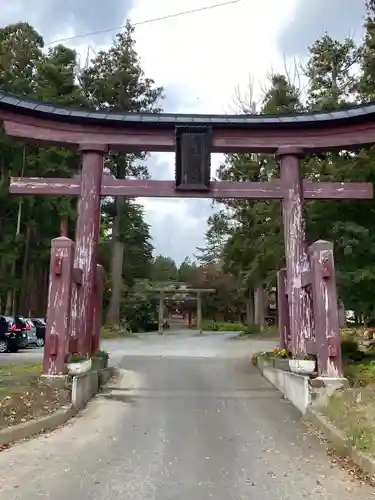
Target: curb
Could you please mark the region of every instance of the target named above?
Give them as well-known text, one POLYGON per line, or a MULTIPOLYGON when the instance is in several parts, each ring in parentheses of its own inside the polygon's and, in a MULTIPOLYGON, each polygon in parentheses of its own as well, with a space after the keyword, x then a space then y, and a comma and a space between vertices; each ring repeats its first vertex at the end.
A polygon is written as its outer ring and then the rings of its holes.
POLYGON ((337 429, 329 420, 309 406, 305 415, 305 420, 309 421, 318 429, 322 432, 324 436, 332 445, 336 452, 353 460, 354 463, 365 473, 369 474, 373 477, 375 477, 375 459, 371 457, 367 454, 352 447, 348 441, 344 433, 337 429))
POLYGON ((72 404, 56 411, 50 415, 45 416, 38 419, 15 425, 0 431, 0 446, 2 446, 31 437, 34 435, 47 431, 52 430, 64 424, 79 411, 72 404))
MULTIPOLYGON (((0 447, 8 445, 34 436, 38 434, 53 430, 63 425, 78 413, 82 408, 75 407, 72 403, 68 406, 63 407, 48 415, 0 430, 0 447)), ((118 370, 114 367, 109 367, 98 371, 99 385, 99 392, 102 385, 103 385, 113 376, 118 376, 118 370)))

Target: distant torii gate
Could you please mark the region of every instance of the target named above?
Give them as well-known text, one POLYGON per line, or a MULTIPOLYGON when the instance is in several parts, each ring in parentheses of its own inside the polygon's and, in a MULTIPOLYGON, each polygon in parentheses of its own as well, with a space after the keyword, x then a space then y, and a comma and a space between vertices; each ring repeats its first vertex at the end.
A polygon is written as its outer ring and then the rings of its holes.
MULTIPOLYGON (((72 272, 60 265, 55 268, 51 265, 50 291, 57 281, 60 294, 49 294, 49 310, 59 309, 53 323, 47 318, 45 365, 47 374, 64 373, 65 364, 56 361, 56 345, 65 350, 68 322, 72 336, 76 335, 82 353, 90 352, 88 341, 93 322, 94 290, 96 267, 96 251, 99 239, 100 196, 157 197, 272 199, 282 199, 286 256, 287 290, 291 343, 294 355, 305 351, 307 343, 314 335, 312 299, 303 280, 310 272, 310 260, 306 243, 303 213, 303 199, 370 199, 373 195, 371 183, 337 183, 302 180, 300 162, 304 155, 334 150, 346 150, 375 144, 375 107, 371 105, 342 109, 329 113, 315 113, 274 116, 242 116, 188 115, 108 112, 56 107, 55 105, 37 102, 0 92, 0 115, 7 136, 38 143, 78 149, 82 155, 82 176, 71 179, 11 179, 10 191, 15 194, 75 195, 80 197, 73 268, 80 290, 80 301, 74 291, 70 309, 69 301, 62 301, 64 287, 70 289, 72 272), (103 175, 104 156, 109 150, 124 152, 155 151, 176 151, 176 181, 134 180, 116 180, 103 175), (212 152, 229 153, 275 153, 280 164, 280 179, 269 182, 210 182, 210 156, 212 152), (56 296, 60 298, 59 306, 55 306, 56 296)), ((328 368, 322 375, 336 377, 343 373, 341 366, 335 365, 335 349, 330 350, 328 368)), ((325 330, 338 342, 340 333, 327 316, 325 330)), ((72 252, 61 252, 59 259, 64 262, 72 252)), ((327 350, 327 341, 320 348, 327 350)))
POLYGON ((164 328, 163 326, 164 322, 164 314, 165 296, 169 294, 178 295, 193 293, 197 294, 196 295, 197 305, 197 329, 202 333, 202 295, 210 293, 214 293, 216 289, 195 288, 177 289, 173 289, 166 287, 160 288, 151 288, 146 291, 150 292, 154 292, 159 294, 158 321, 158 330, 159 334, 164 334, 164 328))

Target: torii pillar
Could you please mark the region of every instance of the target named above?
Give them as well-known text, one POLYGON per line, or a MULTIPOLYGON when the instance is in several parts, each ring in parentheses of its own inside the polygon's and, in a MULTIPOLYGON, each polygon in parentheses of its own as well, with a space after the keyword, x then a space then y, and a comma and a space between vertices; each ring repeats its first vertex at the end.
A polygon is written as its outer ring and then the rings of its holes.
POLYGON ((91 350, 92 331, 94 326, 94 293, 96 284, 97 264, 97 255, 100 233, 100 216, 102 179, 104 164, 104 157, 109 148, 92 144, 84 144, 79 147, 82 155, 82 165, 78 217, 76 225, 74 268, 81 270, 80 284, 73 284, 72 296, 70 335, 71 339, 71 350, 83 355, 89 355, 91 350))
POLYGON ((301 174, 300 161, 304 154, 303 149, 288 146, 280 148, 277 152, 277 157, 280 162, 280 176, 283 187, 283 217, 285 252, 287 276, 287 292, 289 308, 289 321, 292 349, 293 354, 306 353, 306 342, 313 339, 312 316, 312 300, 307 288, 303 286, 303 276, 309 273, 310 269, 308 250, 305 231, 305 222, 303 210, 303 183, 301 174))

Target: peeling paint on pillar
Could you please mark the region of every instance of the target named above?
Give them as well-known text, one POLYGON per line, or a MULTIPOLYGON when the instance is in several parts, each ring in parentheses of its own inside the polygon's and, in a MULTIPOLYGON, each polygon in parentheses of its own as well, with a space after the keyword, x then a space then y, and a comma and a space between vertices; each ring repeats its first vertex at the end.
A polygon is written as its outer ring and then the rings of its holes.
POLYGON ((303 213, 303 186, 300 165, 300 159, 303 155, 303 150, 298 148, 285 146, 278 150, 277 155, 280 161, 280 173, 281 181, 284 187, 283 212, 284 234, 287 276, 287 289, 289 308, 289 320, 292 349, 293 354, 306 353, 306 342, 313 338, 312 319, 312 302, 310 294, 306 287, 302 285, 302 276, 310 271, 310 267, 305 232, 305 223, 303 213))
POLYGON ((79 146, 82 154, 81 192, 79 202, 79 212, 76 227, 76 241, 74 267, 82 270, 82 286, 74 286, 72 292, 71 333, 71 339, 76 346, 78 354, 89 354, 91 349, 91 342, 93 323, 94 282, 96 273, 97 253, 100 231, 100 215, 101 193, 104 159, 107 148, 89 144, 79 146))
POLYGON ((102 323, 102 303, 103 295, 104 273, 104 268, 98 263, 96 267, 95 280, 94 294, 93 309, 93 324, 92 335, 91 350, 91 354, 93 354, 99 349, 100 345, 100 335, 102 323))
POLYGON ((66 237, 60 237, 52 240, 51 245, 50 273, 49 282, 47 313, 47 319, 44 351, 43 374, 51 376, 62 375, 66 373, 66 358, 69 351, 69 325, 71 301, 71 290, 74 250, 74 242, 66 237))
POLYGON ((287 292, 287 280, 286 276, 287 274, 286 269, 280 269, 277 274, 277 300, 278 322, 278 326, 280 346, 283 349, 291 349, 291 343, 289 321, 289 314, 287 292))
POLYGON ((312 290, 314 305, 316 336, 316 350, 318 362, 318 371, 320 376, 334 378, 343 376, 342 355, 341 350, 339 318, 335 271, 333 251, 333 243, 322 240, 318 240, 311 245, 309 249, 312 272, 312 290))

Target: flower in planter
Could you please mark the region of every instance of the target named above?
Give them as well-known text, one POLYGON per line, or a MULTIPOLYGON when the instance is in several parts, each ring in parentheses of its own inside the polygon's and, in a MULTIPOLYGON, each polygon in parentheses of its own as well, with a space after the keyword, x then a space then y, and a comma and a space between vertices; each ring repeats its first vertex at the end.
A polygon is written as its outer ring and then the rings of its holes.
POLYGON ((99 349, 94 353, 94 357, 97 357, 105 359, 109 359, 109 357, 110 357, 108 352, 99 349))
POLYGON ((74 363, 81 363, 90 359, 90 357, 86 355, 72 354, 70 354, 67 361, 69 364, 74 363))
POLYGON ((276 348, 272 351, 272 355, 279 358, 286 359, 290 357, 290 352, 286 349, 276 348))
POLYGON ((312 361, 316 359, 314 355, 309 354, 305 353, 300 353, 293 355, 292 359, 297 360, 304 360, 308 361, 308 360, 312 361))
POLYGON ((315 372, 316 364, 316 359, 313 355, 305 353, 296 353, 293 358, 289 360, 289 367, 291 372, 302 375, 310 375, 315 372))
POLYGON ((364 331, 363 336, 365 340, 370 340, 374 339, 375 335, 375 328, 368 328, 364 331))

